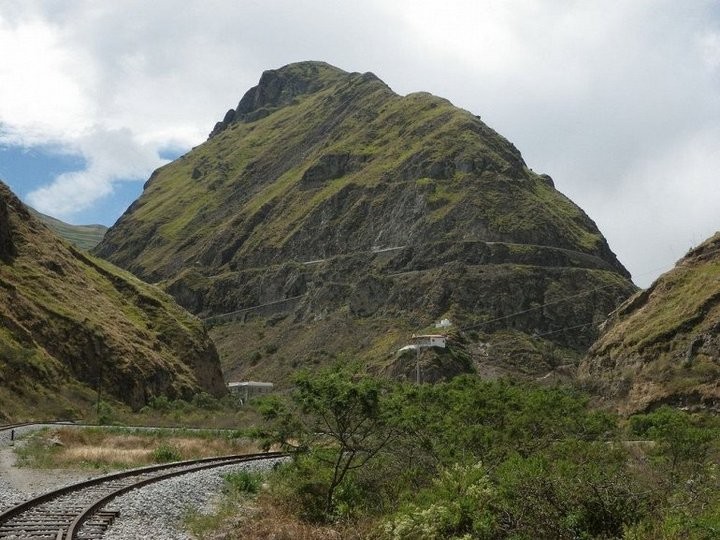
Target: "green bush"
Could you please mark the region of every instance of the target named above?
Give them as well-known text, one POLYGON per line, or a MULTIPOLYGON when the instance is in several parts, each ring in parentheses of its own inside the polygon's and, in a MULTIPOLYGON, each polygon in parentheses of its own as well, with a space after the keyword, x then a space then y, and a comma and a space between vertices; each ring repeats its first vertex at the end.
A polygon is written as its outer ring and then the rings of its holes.
POLYGON ((218 410, 221 406, 219 401, 208 393, 206 392, 201 392, 194 395, 191 402, 192 406, 203 409, 210 410, 218 410))
POLYGON ((162 395, 160 396, 156 396, 152 398, 149 402, 149 407, 156 410, 161 411, 168 411, 171 407, 171 403, 167 396, 162 395))
POLYGON ((152 458, 155 463, 165 463, 182 460, 181 452, 175 447, 165 443, 164 443, 159 446, 153 450, 152 454, 152 458))
POLYGON ((97 421, 99 425, 113 425, 115 418, 115 412, 110 404, 104 401, 101 401, 97 409, 98 416, 97 421))
POLYGON ((240 472, 231 473, 224 476, 227 491, 235 493, 250 494, 257 494, 264 479, 263 475, 246 471, 238 471, 240 472))
POLYGON ((424 490, 417 496, 418 502, 410 503, 390 519, 384 522, 381 528, 383 537, 389 540, 432 540, 439 539, 494 538, 497 532, 496 519, 491 510, 490 503, 495 496, 495 492, 485 469, 481 463, 470 465, 456 464, 447 469, 443 469, 433 481, 432 486, 424 490))
POLYGON ((473 376, 460 376, 446 383, 419 385, 376 381, 358 372, 337 368, 298 375, 296 393, 289 399, 276 395, 261 402, 259 412, 270 422, 263 433, 268 443, 279 442, 296 452, 294 460, 269 477, 270 490, 299 518, 312 522, 377 520, 379 537, 392 540, 429 539, 581 539, 720 538, 720 469, 717 465, 719 421, 709 416, 691 415, 669 408, 630 418, 628 434, 643 441, 625 441, 616 416, 588 408, 588 397, 570 388, 550 388, 505 381, 483 381, 473 376))

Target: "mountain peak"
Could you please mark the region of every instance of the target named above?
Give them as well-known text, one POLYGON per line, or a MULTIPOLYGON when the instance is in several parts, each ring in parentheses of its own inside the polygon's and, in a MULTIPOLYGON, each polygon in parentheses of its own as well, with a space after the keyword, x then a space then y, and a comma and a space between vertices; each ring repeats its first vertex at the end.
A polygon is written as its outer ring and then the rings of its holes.
MULTIPOLYGON (((262 74, 258 84, 247 91, 243 96, 236 109, 229 109, 222 121, 217 122, 209 136, 211 138, 225 130, 231 124, 237 122, 252 122, 267 116, 276 110, 292 103, 298 96, 311 94, 338 82, 350 76, 360 74, 352 74, 321 61, 305 61, 289 64, 277 69, 266 70, 262 74)), ((378 77, 371 73, 365 73, 360 76, 363 81, 381 81, 378 77)))

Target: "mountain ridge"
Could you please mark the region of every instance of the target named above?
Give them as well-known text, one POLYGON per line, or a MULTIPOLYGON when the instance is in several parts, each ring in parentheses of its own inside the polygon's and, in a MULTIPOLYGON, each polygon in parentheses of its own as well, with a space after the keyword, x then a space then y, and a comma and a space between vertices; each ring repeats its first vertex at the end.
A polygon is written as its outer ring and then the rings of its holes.
POLYGON ((99 224, 77 225, 70 224, 48 215, 40 212, 27 205, 29 212, 42 221, 57 234, 81 249, 88 251, 99 244, 108 228, 107 226, 99 224))
POLYGON ((688 252, 673 268, 654 281, 648 289, 638 292, 615 310, 610 318, 604 325, 600 336, 580 366, 579 374, 584 383, 609 404, 627 413, 649 410, 665 404, 689 408, 720 409, 720 315, 720 231, 688 252))
POLYGON ((166 294, 102 260, 96 258, 60 239, 27 208, 4 184, 0 182, 0 351, 0 410, 6 419, 41 414, 79 416, 94 401, 99 387, 104 394, 138 409, 156 395, 189 398, 202 390, 221 396, 225 391, 216 349, 199 321, 183 310, 166 294))

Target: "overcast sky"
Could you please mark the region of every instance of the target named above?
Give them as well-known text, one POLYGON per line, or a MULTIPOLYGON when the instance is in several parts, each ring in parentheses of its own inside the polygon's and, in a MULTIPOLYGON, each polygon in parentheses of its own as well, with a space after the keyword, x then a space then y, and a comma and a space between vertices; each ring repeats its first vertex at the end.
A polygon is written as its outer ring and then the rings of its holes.
POLYGON ((258 80, 262 71, 300 60, 323 60, 349 71, 373 71, 400 95, 425 89, 477 114, 517 146, 532 169, 552 175, 557 186, 593 218, 638 285, 645 286, 692 247, 720 229, 720 191, 715 180, 720 169, 720 3, 708 0, 491 0, 428 2, 413 0, 342 1, 274 0, 0 0, 0 176, 27 202, 42 211, 74 223, 113 223, 138 194, 152 169, 205 140, 214 123, 258 80))

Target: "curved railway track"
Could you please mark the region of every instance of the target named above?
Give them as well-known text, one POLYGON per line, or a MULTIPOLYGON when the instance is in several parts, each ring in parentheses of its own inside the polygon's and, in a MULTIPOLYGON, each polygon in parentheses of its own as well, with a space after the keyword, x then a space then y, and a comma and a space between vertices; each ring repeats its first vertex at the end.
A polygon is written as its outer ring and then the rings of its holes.
MULTIPOLYGON (((246 462, 279 458, 288 455, 280 452, 268 452, 259 454, 232 455, 144 467, 98 477, 53 491, 22 503, 0 514, 0 539, 67 540, 92 540, 101 538, 117 515, 117 511, 102 509, 116 497, 140 487, 169 478, 205 469, 246 462)), ((10 429, 14 427, 1 426, 0 430, 10 429)))

